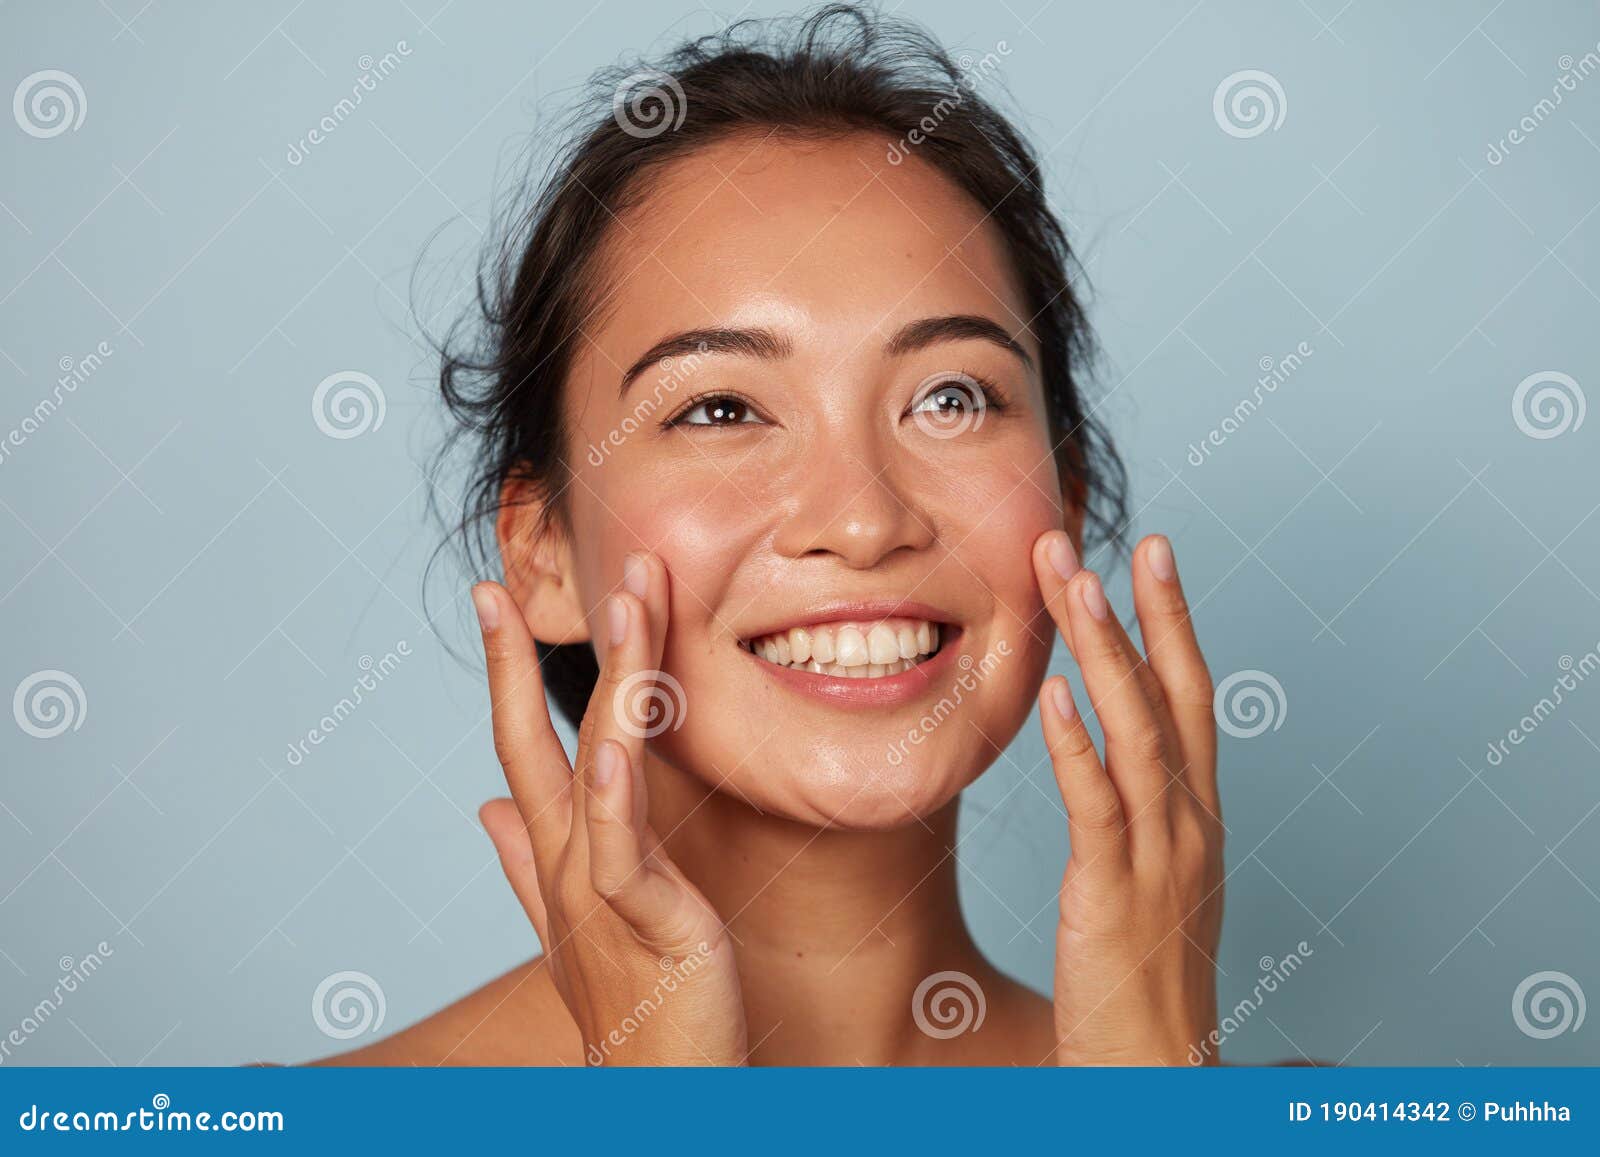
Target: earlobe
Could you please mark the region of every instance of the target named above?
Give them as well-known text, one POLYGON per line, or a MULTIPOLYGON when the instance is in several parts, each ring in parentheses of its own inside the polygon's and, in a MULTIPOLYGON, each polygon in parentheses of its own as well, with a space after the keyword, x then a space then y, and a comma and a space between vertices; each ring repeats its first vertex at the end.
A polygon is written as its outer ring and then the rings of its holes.
POLYGON ((587 619, 577 591, 570 542, 556 514, 548 509, 533 484, 522 480, 509 480, 502 489, 500 509, 496 521, 496 532, 505 578, 505 587, 518 604, 535 640, 549 644, 586 643, 590 637, 587 619))

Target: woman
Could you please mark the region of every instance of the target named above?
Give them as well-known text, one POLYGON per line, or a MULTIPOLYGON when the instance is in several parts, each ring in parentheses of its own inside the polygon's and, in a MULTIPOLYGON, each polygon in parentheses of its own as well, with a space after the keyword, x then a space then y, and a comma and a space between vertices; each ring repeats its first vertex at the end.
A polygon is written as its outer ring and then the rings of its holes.
POLYGON ((1147 537, 1130 555, 1142 656, 1080 556, 1086 532, 1113 542, 1121 531, 1122 471, 1078 392, 1090 339, 1070 278, 1075 267, 1027 144, 975 90, 983 84, 913 26, 836 6, 794 25, 746 25, 679 49, 654 71, 599 82, 616 102, 579 135, 515 230, 484 296, 488 325, 481 350, 446 357, 443 392, 476 448, 479 485, 469 514, 493 526, 505 581, 473 588, 487 662, 495 743, 512 794, 484 805, 480 816, 545 953, 409 1030, 339 1059, 351 1063, 618 1064, 1176 1064, 1211 1059, 1222 876, 1211 689, 1167 540, 1147 537), (1000 974, 978 951, 958 909, 955 855, 957 799, 1017 734, 1036 702, 1065 810, 1071 855, 1062 885, 1052 1000, 1000 974), (1064 677, 1043 678, 1057 632, 1074 656, 1106 741, 1100 757, 1064 677), (550 699, 579 729, 571 763, 550 723, 550 699))

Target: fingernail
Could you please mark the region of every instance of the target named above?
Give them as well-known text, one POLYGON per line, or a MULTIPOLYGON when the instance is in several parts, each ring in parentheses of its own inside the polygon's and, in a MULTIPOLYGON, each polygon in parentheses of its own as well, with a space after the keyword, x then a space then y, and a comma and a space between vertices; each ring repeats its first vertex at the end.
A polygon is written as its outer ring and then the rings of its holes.
POLYGON ((614 596, 608 599, 608 613, 611 645, 615 646, 621 643, 626 635, 628 614, 626 603, 614 596))
POLYGON ((479 586, 472 589, 471 595, 481 628, 485 632, 493 631, 498 626, 499 616, 499 609, 493 595, 487 588, 479 586))
POLYGON ((592 772, 592 786, 597 789, 605 787, 617 772, 621 758, 618 747, 611 741, 605 741, 598 746, 592 772))
POLYGON ((1160 581, 1171 582, 1176 578, 1175 560, 1169 540, 1164 536, 1155 537, 1146 551, 1146 562, 1153 575, 1160 581))
POLYGON ((1047 560, 1058 575, 1064 580, 1068 580, 1081 569, 1075 552, 1068 536, 1064 534, 1052 534, 1046 548, 1047 560))
POLYGON ((636 554, 628 554, 624 560, 624 589, 642 600, 647 596, 648 569, 643 559, 636 554))
POLYGON ((1059 679, 1052 682, 1051 691, 1051 697, 1054 708, 1063 720, 1070 721, 1074 719, 1076 715, 1075 706, 1068 685, 1064 679, 1059 679))
POLYGON ((1108 605, 1098 576, 1090 574, 1089 578, 1082 584, 1080 596, 1085 607, 1095 619, 1103 621, 1108 617, 1108 605))

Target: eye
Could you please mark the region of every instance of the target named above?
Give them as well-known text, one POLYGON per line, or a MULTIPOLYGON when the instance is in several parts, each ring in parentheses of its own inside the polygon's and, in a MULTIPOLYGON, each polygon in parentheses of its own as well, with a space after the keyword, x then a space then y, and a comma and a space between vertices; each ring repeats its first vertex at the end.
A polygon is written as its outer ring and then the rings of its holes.
POLYGON ((666 424, 670 426, 731 426, 758 423, 762 420, 749 403, 735 395, 717 394, 694 399, 666 424))
POLYGON ((979 410, 984 407, 985 400, 981 392, 959 381, 950 380, 943 383, 927 393, 913 408, 913 412, 932 413, 944 416, 954 416, 962 412, 979 410))
POLYGON ((990 407, 999 408, 998 397, 990 386, 968 374, 943 372, 927 379, 919 386, 917 397, 910 410, 911 415, 927 432, 943 438, 980 427, 990 407))

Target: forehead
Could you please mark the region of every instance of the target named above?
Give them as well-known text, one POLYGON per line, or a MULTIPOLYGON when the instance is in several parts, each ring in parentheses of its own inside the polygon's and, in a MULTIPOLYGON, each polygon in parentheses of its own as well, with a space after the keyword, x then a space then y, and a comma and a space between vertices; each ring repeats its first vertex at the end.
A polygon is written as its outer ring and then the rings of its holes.
POLYGON ((615 223, 607 256, 609 296, 604 321, 588 336, 620 365, 666 333, 710 323, 785 326, 800 335, 855 340, 888 335, 909 319, 958 312, 984 313, 1020 336, 1027 318, 1001 237, 982 206, 914 153, 895 166, 887 160, 890 142, 868 134, 821 141, 745 134, 708 145, 649 175, 647 191, 615 223))

